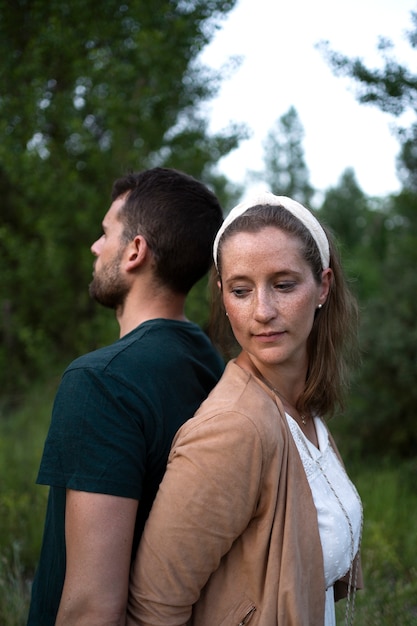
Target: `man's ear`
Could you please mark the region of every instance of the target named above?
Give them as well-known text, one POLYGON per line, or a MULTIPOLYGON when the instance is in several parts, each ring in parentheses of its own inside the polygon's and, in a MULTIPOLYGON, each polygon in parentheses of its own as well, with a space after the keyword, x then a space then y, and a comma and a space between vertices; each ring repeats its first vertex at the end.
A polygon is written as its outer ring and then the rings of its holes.
POLYGON ((146 257, 150 250, 146 241, 143 236, 137 235, 132 242, 129 243, 126 250, 127 259, 125 264, 125 268, 127 271, 131 271, 142 265, 146 257))

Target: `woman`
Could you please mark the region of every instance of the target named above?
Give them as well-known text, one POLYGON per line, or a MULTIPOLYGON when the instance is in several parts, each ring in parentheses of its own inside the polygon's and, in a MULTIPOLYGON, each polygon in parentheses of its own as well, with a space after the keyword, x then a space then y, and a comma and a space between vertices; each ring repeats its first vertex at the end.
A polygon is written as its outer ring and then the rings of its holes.
POLYGON ((215 239, 214 256, 224 310, 240 349, 239 355, 228 363, 223 377, 196 414, 180 429, 173 443, 167 469, 148 521, 132 574, 127 624, 156 625, 234 626, 246 624, 265 626, 330 626, 335 624, 334 600, 347 595, 346 623, 352 623, 354 591, 360 584, 359 548, 362 524, 362 508, 358 494, 345 473, 334 442, 323 421, 341 405, 346 381, 346 357, 355 335, 356 307, 345 283, 334 245, 318 221, 306 208, 291 199, 267 193, 239 205, 229 214, 215 239))

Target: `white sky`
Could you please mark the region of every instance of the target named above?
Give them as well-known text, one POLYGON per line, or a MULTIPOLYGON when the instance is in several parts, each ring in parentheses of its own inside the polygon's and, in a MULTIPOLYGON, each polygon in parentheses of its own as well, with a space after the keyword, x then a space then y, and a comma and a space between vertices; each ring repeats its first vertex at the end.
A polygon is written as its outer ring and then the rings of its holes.
POLYGON ((358 104, 354 95, 354 82, 335 76, 314 44, 322 40, 329 40, 330 48, 351 57, 360 56, 371 68, 382 64, 377 50, 378 36, 392 38, 397 59, 416 71, 417 54, 405 40, 405 32, 411 28, 410 12, 417 9, 416 0, 238 0, 236 7, 223 22, 213 41, 203 54, 202 61, 213 68, 220 68, 232 55, 244 56, 241 66, 223 83, 219 95, 210 106, 211 130, 215 131, 225 127, 230 121, 245 122, 251 131, 251 139, 241 143, 241 147, 220 162, 219 167, 231 180, 244 184, 247 171, 263 169, 263 142, 276 120, 294 106, 305 131, 304 150, 311 183, 319 191, 337 184, 342 173, 348 167, 353 167, 360 186, 367 195, 383 195, 399 190, 399 183, 395 173, 395 159, 400 147, 391 130, 393 118, 374 107, 358 104))

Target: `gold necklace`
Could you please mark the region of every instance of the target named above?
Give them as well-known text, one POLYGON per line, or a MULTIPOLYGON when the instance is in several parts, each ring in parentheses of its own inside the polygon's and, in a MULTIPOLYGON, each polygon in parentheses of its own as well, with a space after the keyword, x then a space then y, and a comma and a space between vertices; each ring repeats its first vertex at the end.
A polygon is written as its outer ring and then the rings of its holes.
MULTIPOLYGON (((256 367, 254 364, 252 364, 257 373, 258 377, 277 395, 290 407, 293 407, 286 397, 277 389, 272 385, 268 379, 266 379, 256 367)), ((304 415, 299 413, 300 418, 303 425, 306 427, 309 416, 304 415)))

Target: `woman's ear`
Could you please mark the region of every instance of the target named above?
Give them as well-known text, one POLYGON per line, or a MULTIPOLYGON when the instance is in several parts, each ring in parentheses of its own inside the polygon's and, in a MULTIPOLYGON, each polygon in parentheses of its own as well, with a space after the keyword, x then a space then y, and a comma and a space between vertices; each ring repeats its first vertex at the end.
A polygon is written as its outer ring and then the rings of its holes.
POLYGON ((319 304, 323 305, 325 302, 328 296, 333 278, 333 274, 332 269, 328 268, 325 270, 323 270, 322 274, 321 291, 319 299, 319 304))

